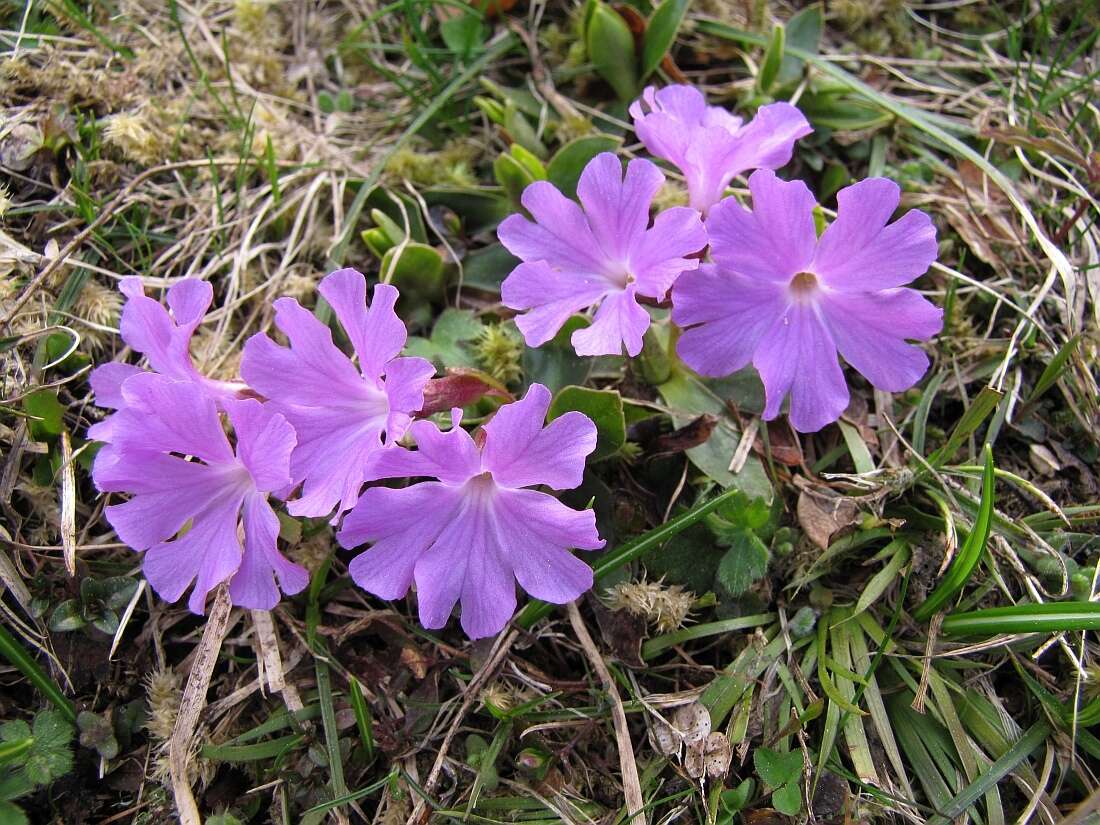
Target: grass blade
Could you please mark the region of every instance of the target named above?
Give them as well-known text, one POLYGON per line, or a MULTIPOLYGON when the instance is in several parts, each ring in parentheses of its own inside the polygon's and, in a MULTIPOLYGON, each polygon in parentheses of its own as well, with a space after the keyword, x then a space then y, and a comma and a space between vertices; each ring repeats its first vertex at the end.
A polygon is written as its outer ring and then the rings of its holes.
POLYGON ((73 704, 63 693, 59 687, 26 652, 22 645, 0 624, 0 654, 5 658, 31 682, 66 718, 72 724, 76 724, 76 712, 73 704))
POLYGON ((1045 721, 1039 721, 1034 725, 1013 745, 1011 749, 998 759, 972 783, 961 791, 945 805, 940 808, 940 814, 929 820, 928 825, 947 825, 966 810, 983 795, 993 788, 1018 765, 1026 759, 1034 749, 1040 745, 1052 731, 1050 727, 1045 721))
POLYGON ((985 448, 985 466, 983 474, 982 497, 978 513, 973 528, 944 578, 929 596, 913 613, 913 618, 920 622, 927 621, 952 598, 959 593, 972 574, 985 551, 992 522, 995 475, 991 447, 987 444, 985 448))
POLYGON ((1100 630, 1100 602, 1056 602, 1050 603, 1013 605, 948 615, 944 620, 941 630, 947 636, 984 636, 1000 634, 1039 633, 1053 633, 1073 631, 1100 630))

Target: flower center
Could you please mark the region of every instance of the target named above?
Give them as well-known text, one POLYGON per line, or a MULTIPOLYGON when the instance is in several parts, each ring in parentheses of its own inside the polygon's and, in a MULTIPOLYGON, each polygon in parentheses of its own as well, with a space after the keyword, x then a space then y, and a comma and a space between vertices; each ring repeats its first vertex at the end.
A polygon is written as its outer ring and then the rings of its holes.
POLYGON ((796 274, 792 279, 789 285, 790 292, 795 297, 801 299, 807 299, 819 290, 819 282, 817 276, 813 273, 804 271, 796 274))

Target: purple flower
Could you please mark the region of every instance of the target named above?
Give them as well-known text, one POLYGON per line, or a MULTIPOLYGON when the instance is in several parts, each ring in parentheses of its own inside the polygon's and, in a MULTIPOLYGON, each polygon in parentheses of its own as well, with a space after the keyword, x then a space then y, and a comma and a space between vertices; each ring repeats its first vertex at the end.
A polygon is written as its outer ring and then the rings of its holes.
POLYGON ((781 182, 772 171, 758 170, 749 179, 754 211, 746 210, 730 197, 713 209, 707 223, 714 262, 680 278, 673 291, 673 321, 685 329, 676 349, 689 366, 710 377, 730 374, 752 362, 761 375, 766 391, 765 419, 776 418, 784 397, 790 394, 790 421, 797 431, 812 432, 839 418, 850 398, 836 352, 878 388, 898 392, 915 385, 930 363, 925 353, 905 339, 928 340, 942 328, 942 311, 912 289, 900 288, 924 273, 937 256, 936 231, 927 213, 915 210, 888 224, 899 203, 900 187, 885 178, 870 178, 838 192, 838 216, 818 240, 814 220, 815 200, 803 182, 781 182))
POLYGON ((673 85, 658 90, 647 86, 642 97, 631 105, 630 110, 636 133, 650 153, 675 165, 684 175, 688 186, 691 206, 704 214, 720 200, 733 177, 743 172, 757 168, 776 169, 790 161, 795 141, 813 131, 800 110, 788 103, 780 102, 760 107, 755 117, 747 124, 721 107, 707 106, 701 92, 691 85, 673 85))
POLYGON ((334 311, 356 352, 358 367, 334 344, 328 328, 290 297, 275 301, 276 324, 289 339, 291 348, 279 346, 264 334, 253 335, 245 346, 241 369, 243 378, 292 424, 299 442, 291 457, 290 470, 294 485, 303 484, 301 496, 287 505, 293 515, 324 516, 338 506, 338 513, 352 506, 364 481, 371 477, 369 466, 384 446, 401 438, 411 423, 411 413, 421 410, 425 387, 435 368, 425 359, 396 357, 406 342, 407 330, 394 311, 398 290, 382 283, 375 286, 371 306, 366 305, 366 278, 354 269, 342 269, 325 276, 318 289, 334 311))
POLYGON ((411 429, 419 450, 387 450, 385 474, 394 477, 413 475, 437 478, 400 489, 369 487, 345 519, 337 540, 347 549, 372 541, 374 546, 351 561, 350 572, 356 584, 386 600, 401 598, 416 581, 421 624, 429 628, 444 627, 456 602, 461 601, 461 626, 472 639, 495 635, 508 621, 516 608, 515 578, 530 595, 555 603, 568 603, 593 585, 592 569, 569 552, 569 548, 598 549, 604 545, 597 532, 592 510, 574 511, 547 493, 528 488, 541 484, 563 490, 580 485, 586 456, 596 447, 596 429, 589 417, 572 411, 543 426, 551 395, 543 385, 533 384, 522 400, 503 406, 483 429, 485 442, 480 446, 460 425, 461 410, 452 411, 452 428, 444 433, 428 420, 415 421, 411 429))
MULTIPOLYGON (((99 491, 131 493, 129 501, 105 508, 106 517, 124 543, 144 553, 143 570, 153 589, 167 601, 174 602, 195 582, 188 606, 193 612, 203 614, 208 593, 227 578, 233 603, 247 608, 270 609, 280 600, 279 588, 289 594, 300 592, 309 581, 307 571, 283 558, 276 546, 280 523, 268 502, 268 493, 290 483, 289 458, 296 441, 293 430, 283 417, 270 411, 255 399, 221 401, 236 434, 236 450, 230 447, 214 399, 197 390, 194 383, 147 373, 131 377, 121 386, 121 408, 107 434, 108 442, 97 455, 92 476, 99 491)), ((89 431, 92 438, 105 438, 102 423, 89 431)))
MULTIPOLYGON (((128 297, 120 319, 120 336, 134 350, 143 354, 152 370, 163 375, 179 380, 192 382, 217 401, 239 397, 246 388, 241 384, 214 380, 201 375, 195 367, 190 354, 190 341, 212 301, 213 291, 209 282, 190 278, 177 281, 167 292, 167 301, 171 314, 158 302, 146 296, 139 276, 121 279, 119 289, 128 297)), ((89 378, 99 406, 116 409, 122 406, 122 384, 126 379, 146 371, 136 366, 113 362, 98 367, 89 378)))
POLYGON ((503 282, 500 294, 505 305, 524 312, 515 319, 529 346, 536 347, 551 339, 574 312, 599 305, 590 327, 574 331, 571 341, 578 355, 620 355, 624 344, 631 357, 638 354, 651 317, 635 298, 639 295, 662 300, 680 272, 697 267, 698 261, 685 257, 706 247, 706 234, 695 210, 674 207, 659 214, 649 228, 649 205, 666 178, 649 160, 631 160, 623 179, 621 161, 612 153, 602 153, 587 164, 576 188, 583 210, 546 181, 538 181, 525 188, 521 202, 535 222, 517 214, 504 219, 497 232, 502 244, 523 261, 503 282))

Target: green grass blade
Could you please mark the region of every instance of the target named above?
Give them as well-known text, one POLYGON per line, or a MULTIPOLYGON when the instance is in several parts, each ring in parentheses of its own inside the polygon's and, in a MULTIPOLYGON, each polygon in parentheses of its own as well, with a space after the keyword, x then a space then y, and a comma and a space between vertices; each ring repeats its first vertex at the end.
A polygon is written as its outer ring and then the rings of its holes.
POLYGON ((987 386, 983 388, 957 423, 946 443, 929 457, 928 462, 932 467, 939 467, 951 458, 963 443, 989 416, 996 408, 1003 397, 1002 393, 987 386))
POLYGON ((701 624, 652 638, 643 644, 641 655, 643 661, 651 658, 669 648, 687 641, 765 625, 773 622, 777 616, 773 613, 763 613, 742 617, 701 624))
POLYGON ((985 463, 981 502, 974 526, 943 579, 928 597, 913 613, 913 618, 920 622, 927 621, 951 599, 959 593, 977 566, 985 550, 992 523, 995 475, 991 447, 987 444, 985 448, 985 463))
POLYGON ((941 630, 945 636, 986 636, 1000 634, 1040 633, 1053 633, 1073 631, 1100 630, 1100 602, 1052 602, 1050 603, 1013 605, 948 615, 944 620, 941 630))
POLYGON ((349 693, 352 707, 368 762, 373 758, 374 752, 373 728, 369 708, 365 700, 360 683, 352 676, 349 683, 349 693))
POLYGON ((1047 737, 1051 732, 1050 726, 1042 720, 1034 725, 1013 745, 1011 749, 998 759, 972 783, 965 788, 946 804, 940 807, 940 814, 930 819, 928 825, 947 825, 996 785, 1031 754, 1047 737))
POLYGON ((1027 403, 1032 403, 1044 394, 1058 381, 1065 369, 1069 359, 1075 352, 1080 341, 1080 334, 1073 336, 1065 342, 1045 368, 1028 398, 1027 403))
POLYGON ((65 717, 72 724, 76 724, 76 714, 74 704, 65 696, 60 688, 26 652, 22 645, 0 624, 0 654, 5 658, 31 682, 65 717))

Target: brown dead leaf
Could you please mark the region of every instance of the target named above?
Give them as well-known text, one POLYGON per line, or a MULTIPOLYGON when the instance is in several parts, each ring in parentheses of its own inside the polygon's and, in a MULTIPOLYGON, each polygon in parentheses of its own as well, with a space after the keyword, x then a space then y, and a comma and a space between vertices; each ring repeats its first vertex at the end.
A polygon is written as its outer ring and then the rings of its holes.
POLYGON ((785 420, 772 421, 767 424, 767 433, 768 445, 766 450, 762 434, 757 439, 753 448, 756 453, 763 456, 769 451, 773 461, 790 467, 801 466, 804 459, 801 445, 797 437, 785 420))
POLYGON ((709 438, 718 422, 715 416, 708 414, 703 414, 686 425, 672 432, 658 437, 654 442, 654 452, 660 454, 670 454, 682 452, 705 443, 709 438))
POLYGON ((848 497, 820 489, 813 489, 807 484, 802 486, 798 499, 796 511, 800 526, 813 543, 823 550, 827 549, 830 543, 831 537, 859 521, 860 515, 857 503, 848 497))
POLYGON ((1008 218, 1014 211, 1003 192, 987 178, 979 168, 968 161, 962 161, 943 189, 944 198, 938 202, 938 207, 974 254, 990 265, 1002 269, 1007 266, 1006 255, 1021 245, 1017 228, 1008 218))

